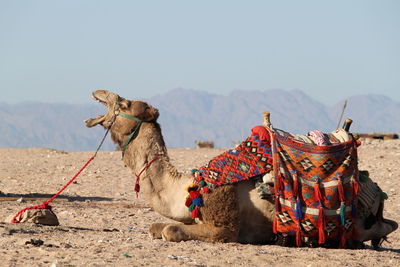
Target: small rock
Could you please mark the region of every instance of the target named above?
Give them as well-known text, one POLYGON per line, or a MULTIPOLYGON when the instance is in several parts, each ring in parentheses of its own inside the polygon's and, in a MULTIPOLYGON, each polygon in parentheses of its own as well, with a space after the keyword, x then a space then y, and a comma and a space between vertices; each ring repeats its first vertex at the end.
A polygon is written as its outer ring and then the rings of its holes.
POLYGON ((62 247, 69 249, 67 248, 72 248, 72 245, 71 245, 67 243, 61 245, 64 246, 62 247))
POLYGON ((45 244, 45 247, 50 247, 59 248, 59 246, 52 244, 45 244))
POLYGON ((166 256, 170 259, 177 260, 178 258, 178 256, 172 255, 170 255, 166 256))
POLYGON ((17 202, 20 203, 26 203, 26 200, 21 197, 22 198, 17 199, 17 202))
POLYGON ((167 256, 169 259, 178 260, 191 261, 195 261, 193 259, 185 256, 173 255, 169 255, 167 256))
POLYGON ((103 232, 119 232, 119 229, 114 228, 112 229, 103 229, 103 232))
MULTIPOLYGON (((57 217, 51 210, 47 209, 30 209, 32 210, 27 210, 23 212, 22 217, 20 222, 22 223, 27 222, 31 222, 37 224, 47 225, 51 225, 55 226, 60 224, 57 217)), ((7 222, 11 222, 11 221, 14 217, 15 213, 14 215, 8 217, 6 221, 7 222)))
POLYGON ((40 246, 44 244, 44 241, 39 239, 30 239, 30 241, 26 241, 25 244, 26 245, 30 244, 34 246, 40 246))

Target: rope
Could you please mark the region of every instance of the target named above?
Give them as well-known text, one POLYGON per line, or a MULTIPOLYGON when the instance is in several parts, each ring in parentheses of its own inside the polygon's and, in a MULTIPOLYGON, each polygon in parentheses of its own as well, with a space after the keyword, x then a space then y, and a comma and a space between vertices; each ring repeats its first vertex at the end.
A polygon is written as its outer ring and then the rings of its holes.
POLYGON ((22 215, 26 210, 37 209, 47 209, 52 210, 52 207, 48 204, 51 202, 63 192, 79 175, 90 163, 95 158, 103 143, 110 129, 109 127, 106 132, 100 143, 93 156, 89 158, 89 159, 73 177, 68 181, 66 185, 65 185, 54 195, 48 200, 40 204, 35 206, 27 207, 19 211, 13 218, 11 222, 14 223, 20 223, 21 219, 22 219, 22 215))
MULTIPOLYGON (((104 142, 107 135, 111 128, 111 125, 107 130, 102 139, 93 156, 93 158, 96 157, 97 153, 100 149, 104 142)), ((114 119, 115 121, 115 118, 114 119)))
POLYGON ((138 198, 138 194, 140 191, 140 184, 139 186, 140 177, 145 170, 156 160, 160 157, 156 156, 153 159, 145 165, 139 173, 140 174, 135 174, 136 178, 136 180, 134 190, 136 193, 136 198, 138 198))

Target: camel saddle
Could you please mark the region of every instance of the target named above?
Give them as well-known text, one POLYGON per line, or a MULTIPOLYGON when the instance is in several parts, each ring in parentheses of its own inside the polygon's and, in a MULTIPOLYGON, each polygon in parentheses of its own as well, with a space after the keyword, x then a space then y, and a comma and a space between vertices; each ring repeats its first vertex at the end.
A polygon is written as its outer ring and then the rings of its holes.
POLYGON ((334 240, 345 246, 346 240, 353 239, 357 203, 358 187, 357 142, 350 136, 345 138, 343 132, 336 131, 336 134, 324 135, 326 139, 326 145, 317 145, 311 141, 303 141, 304 137, 299 137, 280 130, 258 126, 253 128, 252 135, 235 148, 229 150, 214 158, 205 166, 199 169, 195 176, 199 193, 208 193, 215 187, 261 177, 268 173, 273 177, 273 190, 275 205, 275 216, 273 228, 274 232, 286 235, 295 235, 298 247, 305 240, 316 240, 319 244, 323 244, 328 240, 334 240))

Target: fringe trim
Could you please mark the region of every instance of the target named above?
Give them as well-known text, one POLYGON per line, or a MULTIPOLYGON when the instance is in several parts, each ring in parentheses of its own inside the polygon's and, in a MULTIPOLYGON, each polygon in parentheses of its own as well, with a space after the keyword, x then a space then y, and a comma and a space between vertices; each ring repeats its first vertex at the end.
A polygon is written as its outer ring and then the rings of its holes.
POLYGON ((346 246, 346 242, 345 231, 343 227, 341 228, 340 239, 340 248, 345 248, 346 246))
POLYGON ((301 229, 300 223, 298 227, 298 230, 296 232, 296 245, 297 247, 301 247, 302 245, 301 229))
POLYGON ((325 221, 324 209, 321 205, 319 212, 318 221, 318 243, 320 244, 324 244, 326 240, 325 231, 325 226, 326 222, 325 221))
POLYGON ((314 186, 315 199, 321 203, 322 203, 323 199, 322 193, 321 193, 320 189, 319 182, 316 182, 314 186))

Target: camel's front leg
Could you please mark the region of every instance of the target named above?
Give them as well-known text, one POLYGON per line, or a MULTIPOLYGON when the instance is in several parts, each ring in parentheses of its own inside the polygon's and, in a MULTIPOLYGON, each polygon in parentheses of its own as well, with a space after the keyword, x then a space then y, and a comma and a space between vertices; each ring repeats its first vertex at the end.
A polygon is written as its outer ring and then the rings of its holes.
POLYGON ((161 235, 164 241, 168 241, 177 242, 191 240, 197 240, 209 242, 236 242, 238 237, 238 231, 232 230, 225 227, 219 227, 209 224, 195 224, 191 225, 179 224, 169 224, 162 229, 161 235))
POLYGON ((153 223, 150 227, 148 232, 150 237, 150 238, 155 239, 161 239, 162 237, 162 230, 167 226, 171 224, 167 223, 153 223))

